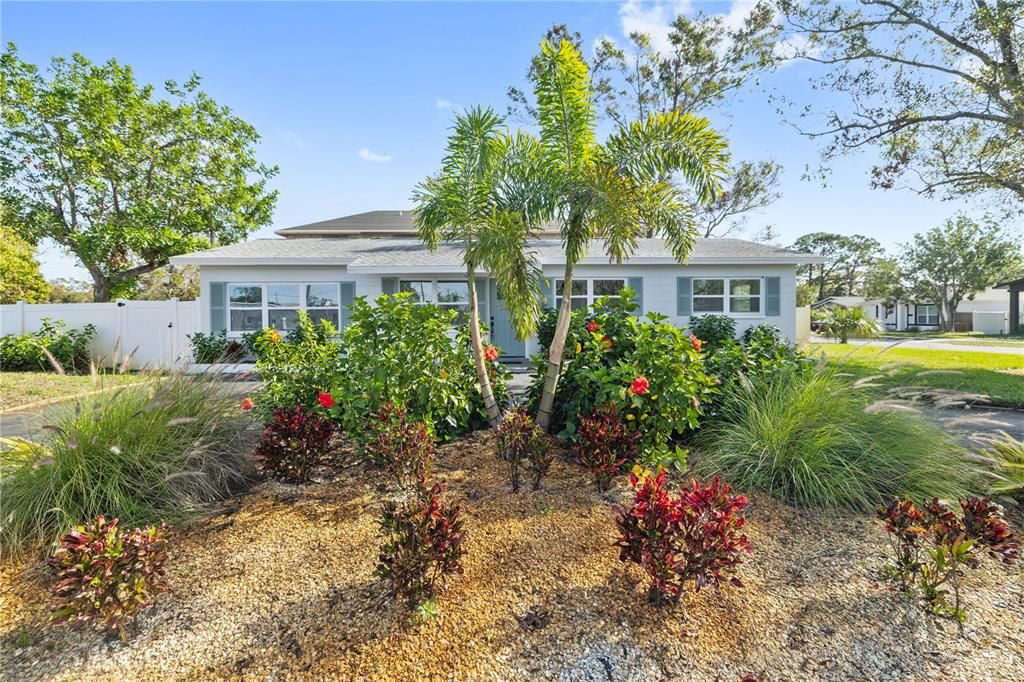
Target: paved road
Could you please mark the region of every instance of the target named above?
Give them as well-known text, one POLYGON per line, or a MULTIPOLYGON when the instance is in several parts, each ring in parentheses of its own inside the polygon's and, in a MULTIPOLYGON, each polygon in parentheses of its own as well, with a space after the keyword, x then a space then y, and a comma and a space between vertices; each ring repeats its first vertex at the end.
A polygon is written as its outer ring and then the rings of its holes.
MULTIPOLYGON (((1016 355, 1022 356, 1022 367, 1024 367, 1024 344, 1019 344, 1017 347, 957 344, 953 339, 946 340, 930 339, 887 339, 883 338, 874 340, 850 339, 849 346, 891 347, 953 351, 979 352, 1016 355)), ((811 336, 811 344, 836 344, 833 340, 811 336)))

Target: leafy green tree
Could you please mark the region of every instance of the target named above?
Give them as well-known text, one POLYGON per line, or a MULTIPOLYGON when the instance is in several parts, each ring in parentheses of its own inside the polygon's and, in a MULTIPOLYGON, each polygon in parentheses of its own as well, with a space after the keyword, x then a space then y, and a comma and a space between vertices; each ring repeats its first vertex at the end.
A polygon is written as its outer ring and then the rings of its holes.
MULTIPOLYGON (((956 198, 965 193, 990 192, 1006 198, 1014 208, 1024 199, 1024 68, 1024 0, 948 0, 940 3, 915 0, 780 0, 789 31, 805 40, 797 55, 824 68, 814 84, 814 92, 833 92, 847 105, 826 112, 807 126, 806 134, 828 141, 822 151, 825 161, 869 147, 875 147, 882 158, 872 173, 872 185, 887 189, 906 184, 918 192, 956 198)), ((819 117, 818 110, 802 107, 800 117, 819 117)))
POLYGON ((945 331, 952 330, 955 313, 960 302, 969 295, 979 293, 1019 269, 1024 258, 1020 241, 1007 236, 996 223, 987 219, 980 224, 962 214, 940 226, 915 236, 913 242, 903 245, 901 261, 910 288, 916 299, 938 303, 940 324, 945 331))
POLYGON ((822 256, 827 260, 823 263, 799 266, 798 275, 804 276, 807 282, 817 287, 817 301, 832 295, 855 295, 859 290, 866 269, 881 253, 881 246, 877 240, 860 235, 845 235, 823 232, 816 232, 801 236, 795 241, 792 248, 822 256))
POLYGON ((49 295, 49 289, 41 273, 39 264, 35 258, 35 250, 33 246, 13 232, 9 227, 0 226, 0 303, 7 304, 23 301, 30 303, 46 302, 49 295))
POLYGON ((555 43, 545 40, 534 63, 536 71, 535 93, 542 162, 534 167, 536 192, 545 199, 541 203, 559 225, 566 255, 562 304, 549 350, 544 387, 536 418, 541 428, 548 428, 571 317, 572 278, 575 265, 585 256, 591 239, 600 240, 609 259, 620 263, 635 250, 637 239, 655 225, 679 261, 686 259, 697 235, 692 207, 683 192, 665 179, 677 172, 694 190, 701 202, 715 199, 727 164, 726 143, 703 118, 677 112, 656 114, 617 129, 602 145, 596 141, 596 114, 588 68, 577 49, 568 39, 555 43))
POLYGON ((78 258, 92 277, 97 302, 130 290, 135 279, 166 264, 172 255, 242 240, 252 231, 270 222, 277 192, 268 191, 267 182, 277 171, 256 161, 253 149, 259 138, 254 128, 200 90, 198 75, 181 84, 167 80, 162 98, 151 85, 138 84, 132 69, 113 60, 97 66, 80 54, 52 59, 48 75, 19 58, 13 43, 0 56, 0 93, 5 104, 0 115, 0 190, 12 209, 12 225, 31 242, 48 237, 78 258))
POLYGON ((180 266, 168 265, 139 277, 135 282, 136 288, 131 297, 138 300, 165 300, 176 298, 182 301, 191 301, 197 299, 200 293, 200 280, 198 267, 193 265, 180 266))
POLYGON ((867 270, 864 277, 864 296, 869 299, 884 299, 888 301, 893 301, 904 297, 904 280, 902 271, 896 259, 882 257, 875 260, 867 270))
POLYGON ((48 303, 82 303, 94 301, 92 285, 85 281, 72 278, 57 278, 47 282, 49 289, 48 303))
POLYGON ((529 255, 527 240, 531 233, 514 195, 501 194, 507 163, 521 164, 526 155, 538 156, 539 146, 524 136, 510 137, 505 134, 502 119, 490 109, 475 108, 457 116, 448 141, 441 171, 418 185, 414 193, 414 218, 421 238, 431 250, 436 250, 443 241, 461 245, 468 285, 470 334, 476 372, 490 423, 495 426, 501 417, 492 389, 480 330, 476 273, 481 267, 491 273, 502 291, 504 304, 520 337, 525 338, 535 330, 539 312, 541 271, 529 255))

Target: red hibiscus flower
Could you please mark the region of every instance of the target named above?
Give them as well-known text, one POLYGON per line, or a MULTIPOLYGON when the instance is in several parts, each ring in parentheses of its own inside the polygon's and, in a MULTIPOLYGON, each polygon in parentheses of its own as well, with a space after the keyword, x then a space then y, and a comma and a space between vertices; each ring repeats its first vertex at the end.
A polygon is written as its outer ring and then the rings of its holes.
POLYGON ((643 395, 647 393, 649 389, 649 381, 642 375, 636 377, 631 384, 631 388, 634 394, 639 395, 643 395))
POLYGON ((589 320, 586 326, 586 330, 591 333, 596 333, 600 328, 595 320, 589 320))
POLYGON ((614 347, 614 343, 612 339, 607 336, 603 336, 601 339, 601 345, 604 350, 609 350, 614 347))
POLYGON ((333 406, 335 402, 331 393, 325 392, 320 392, 318 395, 318 401, 321 406, 325 408, 329 408, 333 406))
POLYGON ((241 400, 240 406, 243 411, 251 411, 254 407, 254 403, 252 399, 248 397, 246 397, 241 400))
POLYGON ((702 341, 693 334, 691 332, 690 338, 693 347, 697 352, 701 351, 702 345, 702 341))
POLYGON ((499 356, 499 352, 496 346, 491 345, 484 348, 484 356, 487 361, 492 362, 496 361, 499 356))

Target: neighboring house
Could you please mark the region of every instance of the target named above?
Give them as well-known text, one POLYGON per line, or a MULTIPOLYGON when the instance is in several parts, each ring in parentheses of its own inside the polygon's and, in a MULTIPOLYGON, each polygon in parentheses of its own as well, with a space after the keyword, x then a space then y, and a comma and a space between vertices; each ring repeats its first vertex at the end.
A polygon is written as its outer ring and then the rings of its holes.
MULTIPOLYGON (((855 296, 832 296, 812 304, 812 309, 833 306, 862 308, 866 314, 878 321, 888 331, 918 330, 923 331, 935 331, 939 329, 939 304, 924 302, 895 301, 883 299, 867 299, 855 296)), ((1010 330, 1009 314, 1010 306, 1010 292, 1005 289, 990 288, 962 301, 959 305, 954 318, 954 330, 961 332, 974 331, 989 334, 1007 334, 1010 330)))
MULTIPOLYGON (((314 319, 327 319, 343 328, 348 322, 347 304, 357 295, 373 299, 384 293, 411 292, 417 302, 430 303, 460 311, 469 310, 460 245, 448 243, 432 253, 418 239, 408 211, 376 211, 276 231, 282 238, 260 239, 171 258, 171 263, 200 267, 203 331, 227 331, 229 337, 270 326, 287 331, 297 323, 299 310, 304 310, 314 319)), ((590 244, 589 254, 574 270, 572 305, 581 309, 602 296, 615 296, 626 285, 635 291, 641 314, 655 311, 667 315, 676 325, 685 326, 691 315, 722 312, 736 318, 738 331, 766 322, 776 324, 789 339, 796 339, 796 265, 821 262, 820 257, 738 239, 698 239, 686 265, 677 263, 662 239, 640 239, 636 253, 620 265, 610 264, 599 243, 590 244)), ((508 358, 524 358, 539 350, 535 339, 516 339, 495 283, 481 271, 480 317, 489 324, 492 339, 508 358)), ((530 242, 547 278, 547 305, 559 305, 565 253, 555 231, 530 242)))

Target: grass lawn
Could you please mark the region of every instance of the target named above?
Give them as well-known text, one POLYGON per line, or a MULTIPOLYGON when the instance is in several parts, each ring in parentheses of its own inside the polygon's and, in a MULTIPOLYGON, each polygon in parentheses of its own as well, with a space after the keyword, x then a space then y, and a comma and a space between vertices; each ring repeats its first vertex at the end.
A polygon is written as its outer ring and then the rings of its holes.
POLYGON ((1018 348, 1024 351, 1024 337, 966 337, 957 337, 943 338, 940 342, 946 344, 973 346, 988 346, 1018 348))
POLYGON ((4 411, 32 403, 59 397, 71 397, 110 387, 149 380, 153 377, 147 374, 101 374, 95 379, 89 375, 61 375, 51 372, 1 372, 0 377, 0 411, 4 411))
POLYGON ((832 361, 842 361, 847 370, 859 376, 865 376, 877 372, 879 367, 896 363, 908 363, 892 376, 884 379, 888 386, 912 385, 951 389, 987 395, 996 404, 1024 408, 1024 355, 988 353, 972 351, 953 351, 903 348, 899 347, 889 348, 834 344, 815 344, 811 351, 815 356, 823 352, 832 361), (919 374, 925 370, 956 370, 958 374, 919 374))

